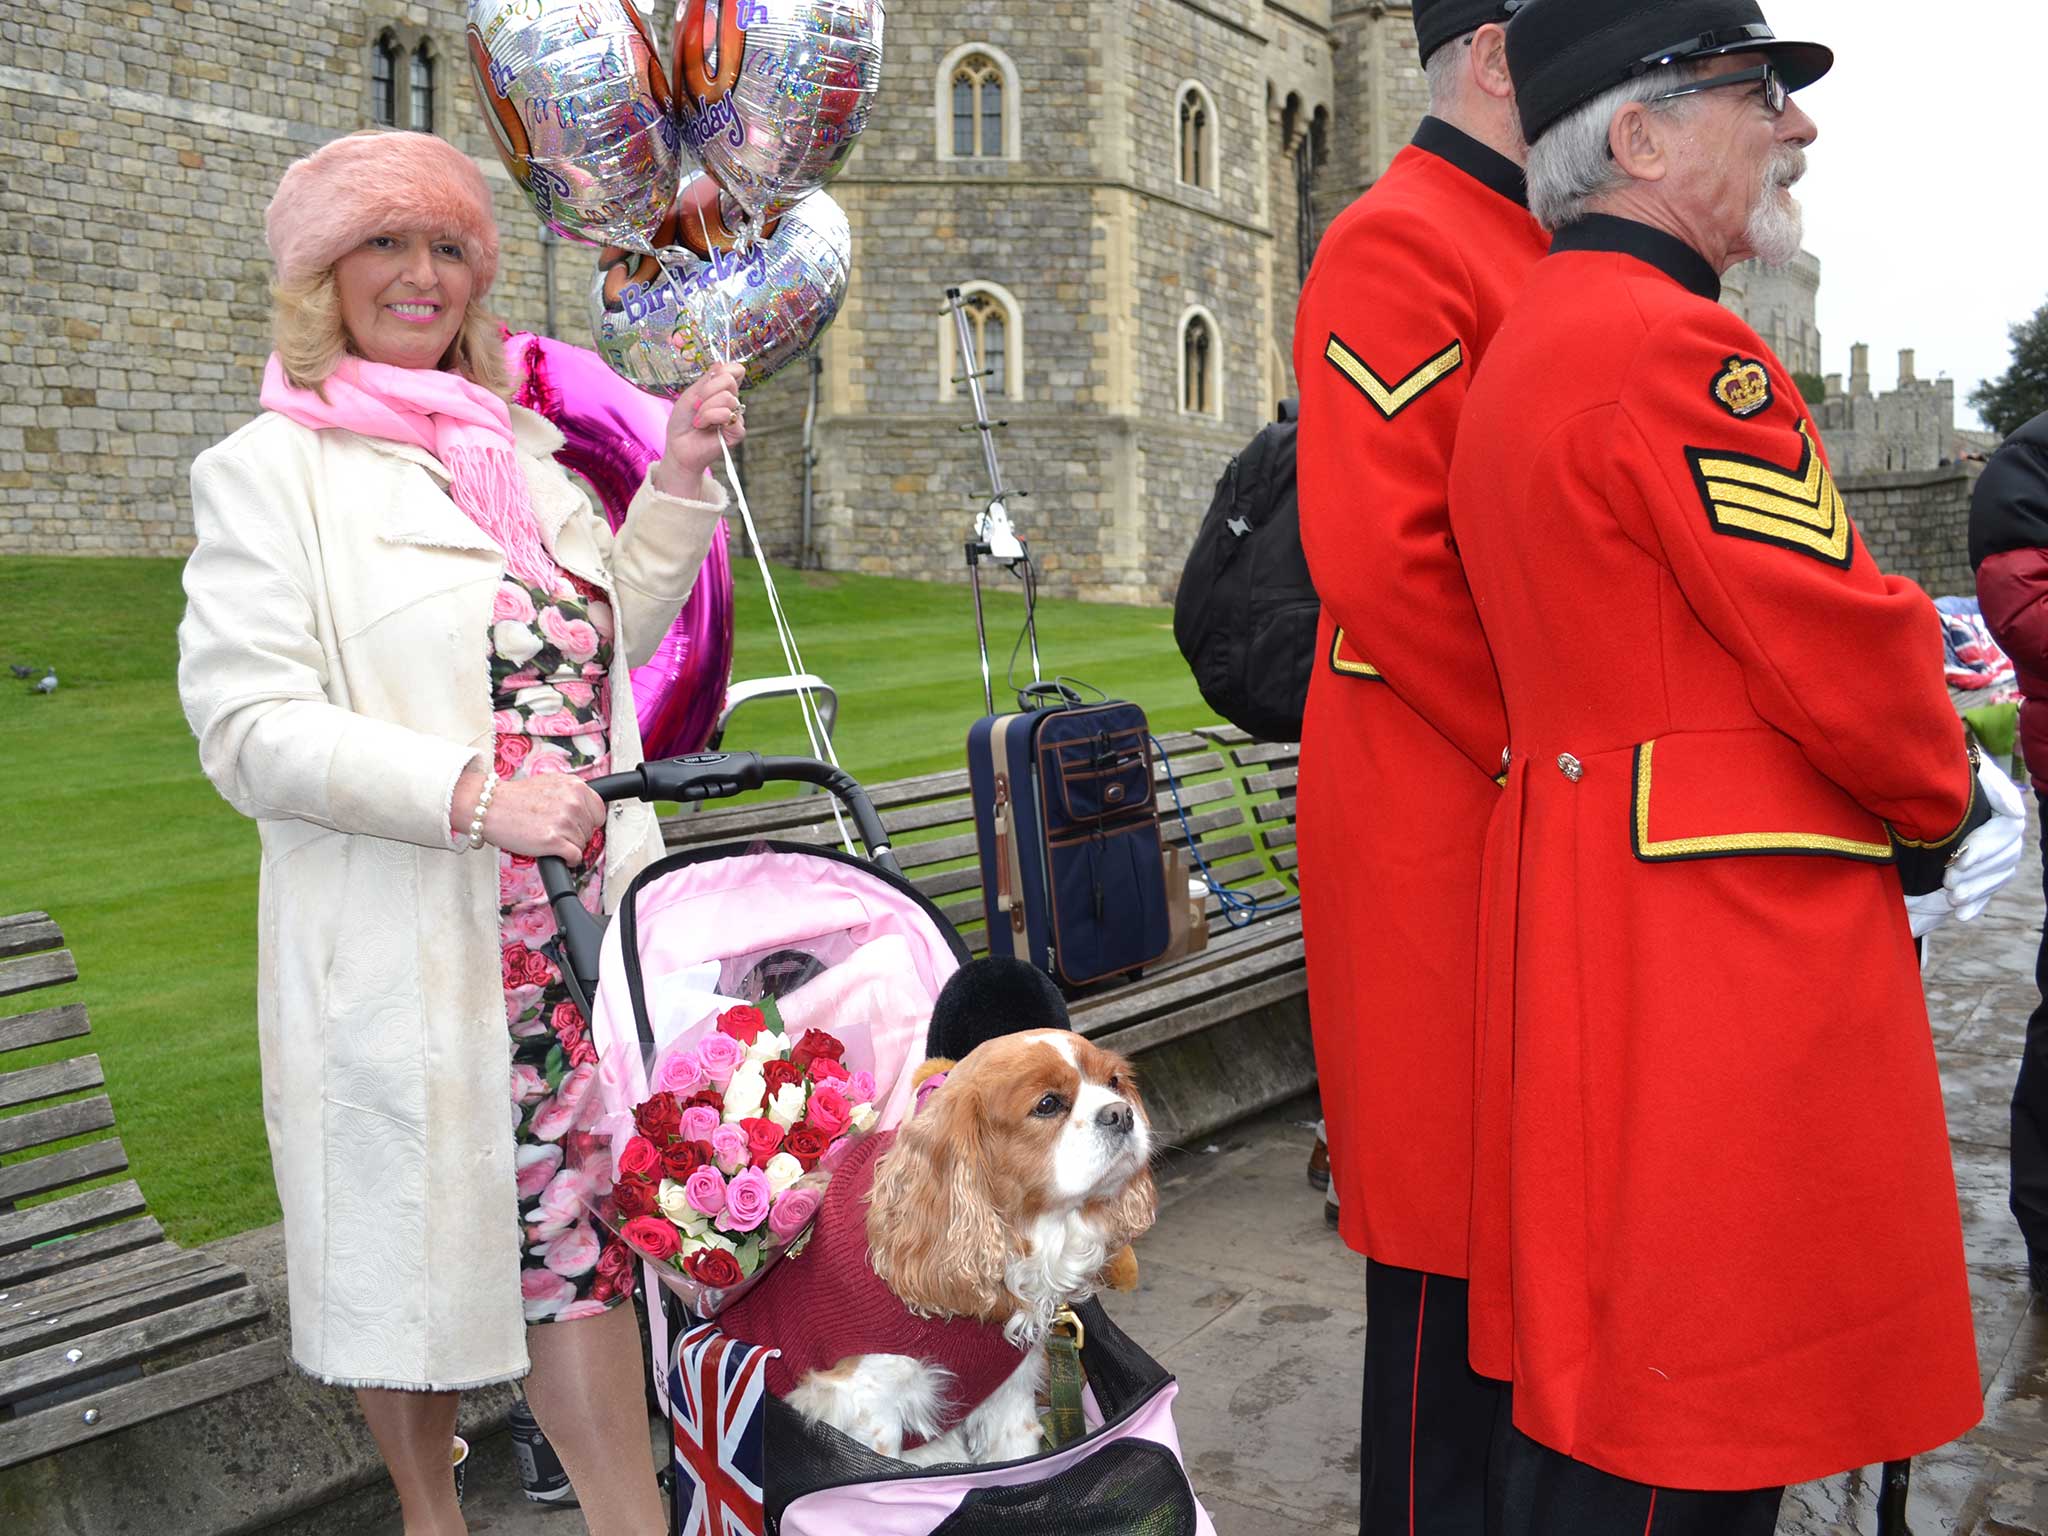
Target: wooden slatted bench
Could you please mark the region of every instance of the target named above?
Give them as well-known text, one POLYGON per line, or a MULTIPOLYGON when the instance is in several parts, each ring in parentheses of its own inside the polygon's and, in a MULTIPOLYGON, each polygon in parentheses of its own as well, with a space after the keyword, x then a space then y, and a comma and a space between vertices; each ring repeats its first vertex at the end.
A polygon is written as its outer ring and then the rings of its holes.
MULTIPOLYGON (((1166 1141, 1183 1143, 1306 1091, 1315 1084, 1298 907, 1266 913, 1235 927, 1214 895, 1207 902, 1209 937, 1205 950, 1091 993, 1071 1005, 1075 1029, 1137 1062, 1158 1133, 1166 1141)), ((1270 752, 1236 731, 1163 735, 1187 821, 1177 815, 1162 764, 1154 778, 1167 845, 1194 847, 1220 883, 1245 898, 1276 904, 1293 895, 1292 882, 1273 876, 1266 854, 1291 871, 1292 748, 1270 752), (1253 819, 1240 801, 1253 796, 1253 819)), ((939 908, 977 956, 987 948, 971 798, 966 768, 865 786, 880 815, 905 874, 939 908)), ((664 838, 672 850, 748 843, 757 837, 797 843, 833 843, 837 836, 828 798, 808 796, 684 812, 663 820, 664 838)))
MULTIPOLYGON (((168 1242, 133 1179, 78 1190, 76 1186, 127 1170, 127 1155, 114 1129, 114 1111, 96 1054, 0 1072, 0 1468, 16 1465, 272 1377, 285 1368, 283 1342, 273 1338, 218 1351, 213 1342, 262 1318, 266 1307, 241 1270, 168 1242), (28 1206, 20 1202, 72 1190, 28 1206)), ((50 917, 36 912, 0 918, 0 1000, 65 986, 77 978, 75 961, 50 917)), ((86 1008, 70 1002, 0 1018, 0 1062, 22 1059, 12 1053, 88 1035, 86 1008)))

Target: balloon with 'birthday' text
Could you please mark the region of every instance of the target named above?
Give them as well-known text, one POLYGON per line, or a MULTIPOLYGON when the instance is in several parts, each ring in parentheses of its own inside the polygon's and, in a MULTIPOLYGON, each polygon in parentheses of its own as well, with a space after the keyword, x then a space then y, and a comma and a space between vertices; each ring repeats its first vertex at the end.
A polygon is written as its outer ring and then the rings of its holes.
POLYGON ((487 127, 503 161, 545 225, 563 237, 585 243, 649 249, 654 231, 669 210, 681 167, 680 134, 671 87, 652 35, 631 0, 468 0, 467 39, 473 82, 487 127))
POLYGON ((684 183, 668 245, 653 256, 614 247, 601 252, 591 297, 595 349, 621 377, 652 393, 673 398, 717 362, 732 361, 746 365, 745 388, 761 382, 809 348, 838 312, 848 285, 852 239, 846 215, 828 195, 818 191, 800 200, 750 240, 735 241, 726 224, 714 221, 709 210, 720 206, 738 222, 729 200, 720 198, 709 178, 700 174, 684 183), (694 227, 693 209, 704 212, 706 230, 694 227))
POLYGON ((823 185, 842 167, 864 125, 880 79, 884 18, 882 0, 684 0, 676 26, 673 59, 682 140, 750 218, 761 222, 823 185))

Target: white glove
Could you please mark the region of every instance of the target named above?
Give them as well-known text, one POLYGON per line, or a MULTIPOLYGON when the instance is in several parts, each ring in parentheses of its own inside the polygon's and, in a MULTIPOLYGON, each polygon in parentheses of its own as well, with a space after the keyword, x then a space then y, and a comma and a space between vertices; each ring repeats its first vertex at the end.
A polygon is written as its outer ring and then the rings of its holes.
POLYGON ((1981 914, 1994 894, 2016 873, 2023 858, 2026 823, 2025 803, 2018 789, 2003 771, 1987 759, 1979 763, 1977 779, 1993 812, 1992 818, 1969 834, 1944 874, 1943 887, 1957 921, 1969 921, 1981 914))
POLYGON ((1947 921, 1953 911, 1947 890, 1939 889, 1919 895, 1909 895, 1904 898, 1912 936, 1916 939, 1922 938, 1947 921))

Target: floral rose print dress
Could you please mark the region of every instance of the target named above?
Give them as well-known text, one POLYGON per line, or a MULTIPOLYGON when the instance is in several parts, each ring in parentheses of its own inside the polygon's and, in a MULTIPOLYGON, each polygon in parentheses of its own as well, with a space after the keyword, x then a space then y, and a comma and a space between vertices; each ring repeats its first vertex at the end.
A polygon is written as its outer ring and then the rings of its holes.
MULTIPOLYGON (((512 1038, 511 1115, 515 1133, 524 1313, 529 1324, 597 1315, 631 1294, 633 1269, 626 1246, 607 1239, 584 1206, 579 1172, 565 1164, 565 1140, 594 1090, 596 1055, 559 969, 540 951, 557 930, 532 858, 499 850, 500 937, 507 1020, 512 1038)), ((503 781, 561 772, 587 780, 609 772, 609 670, 613 655, 613 617, 600 590, 564 572, 551 592, 507 574, 496 594, 490 641, 496 768, 503 781)), ((574 872, 579 897, 594 914, 600 908, 604 868, 604 828, 598 827, 574 872)))

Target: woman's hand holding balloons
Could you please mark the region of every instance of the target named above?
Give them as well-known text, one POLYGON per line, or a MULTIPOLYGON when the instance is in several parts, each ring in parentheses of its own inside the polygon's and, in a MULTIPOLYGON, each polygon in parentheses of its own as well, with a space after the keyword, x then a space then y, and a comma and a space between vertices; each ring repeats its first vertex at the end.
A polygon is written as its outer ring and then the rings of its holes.
POLYGON ((711 368, 678 397, 669 417, 662 460, 651 470, 655 488, 670 496, 704 500, 704 473, 723 457, 721 443, 734 446, 745 438, 744 409, 737 394, 746 374, 741 363, 722 363, 711 368))

